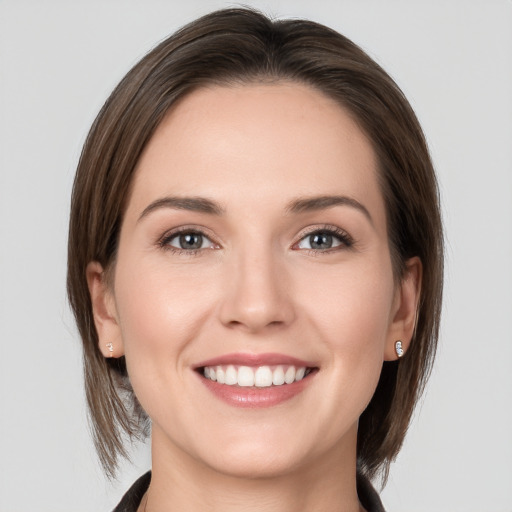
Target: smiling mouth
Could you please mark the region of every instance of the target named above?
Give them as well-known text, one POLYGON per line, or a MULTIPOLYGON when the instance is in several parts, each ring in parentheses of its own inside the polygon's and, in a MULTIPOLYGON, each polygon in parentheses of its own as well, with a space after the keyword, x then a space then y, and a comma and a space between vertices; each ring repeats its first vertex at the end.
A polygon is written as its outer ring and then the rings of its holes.
POLYGON ((301 381, 317 370, 319 368, 289 365, 261 366, 254 367, 239 365, 217 365, 198 368, 198 372, 206 379, 215 382, 229 386, 233 386, 249 388, 264 388, 289 385, 301 381))

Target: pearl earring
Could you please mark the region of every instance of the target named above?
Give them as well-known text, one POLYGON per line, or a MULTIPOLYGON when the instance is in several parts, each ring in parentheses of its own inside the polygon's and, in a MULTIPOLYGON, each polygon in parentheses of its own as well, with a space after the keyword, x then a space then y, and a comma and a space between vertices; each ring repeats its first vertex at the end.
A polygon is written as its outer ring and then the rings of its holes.
POLYGON ((404 355, 404 351, 402 347, 402 341, 398 340, 395 344, 395 350, 398 358, 400 358, 404 355))

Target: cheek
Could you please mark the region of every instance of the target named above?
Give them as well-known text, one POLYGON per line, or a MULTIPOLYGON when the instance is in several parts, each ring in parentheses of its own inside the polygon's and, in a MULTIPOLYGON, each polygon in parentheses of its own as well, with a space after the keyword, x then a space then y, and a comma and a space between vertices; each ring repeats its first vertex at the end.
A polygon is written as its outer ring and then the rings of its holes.
POLYGON ((197 335, 206 308, 201 303, 207 301, 208 294, 205 289, 205 282, 198 277, 193 278, 187 273, 188 280, 180 273, 171 271, 163 265, 158 266, 143 259, 131 262, 126 258, 116 268, 116 303, 126 359, 128 374, 136 396, 150 417, 172 421, 170 408, 162 407, 162 397, 174 405, 173 409, 185 406, 183 396, 173 390, 181 389, 184 381, 184 363, 190 343, 197 335))
POLYGON ((136 370, 142 369, 147 372, 149 364, 155 366, 163 359, 169 359, 168 363, 177 366, 177 358, 186 346, 188 341, 194 338, 210 301, 210 283, 198 273, 184 272, 175 272, 163 265, 146 264, 141 260, 135 265, 127 260, 124 265, 120 265, 115 277, 119 285, 116 289, 116 302, 128 365, 133 361, 137 361, 136 370))
POLYGON ((310 294, 310 299, 303 307, 315 329, 323 341, 323 345, 329 350, 328 365, 332 373, 332 393, 343 393, 345 399, 354 400, 354 406, 365 406, 373 394, 379 378, 384 358, 384 353, 391 326, 394 296, 394 284, 390 265, 385 260, 360 269, 353 265, 349 270, 341 269, 335 273, 331 271, 324 279, 317 275, 316 283, 324 282, 328 284, 321 293, 310 294))
POLYGON ((327 333, 332 344, 341 348, 352 349, 376 347, 383 348, 387 333, 391 324, 394 295, 394 284, 389 263, 377 261, 369 265, 352 265, 336 269, 328 268, 317 273, 302 284, 302 290, 299 294, 307 299, 303 301, 303 308, 309 311, 320 329, 327 333))

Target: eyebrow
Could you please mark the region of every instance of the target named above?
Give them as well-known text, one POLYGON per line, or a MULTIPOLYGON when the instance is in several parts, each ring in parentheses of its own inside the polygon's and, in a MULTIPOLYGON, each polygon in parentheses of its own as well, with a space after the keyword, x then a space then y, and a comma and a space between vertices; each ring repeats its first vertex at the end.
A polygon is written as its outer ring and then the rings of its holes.
POLYGON ((290 213, 300 213, 310 211, 316 211, 338 206, 348 206, 356 209, 365 215, 373 226, 373 220, 369 212, 365 206, 355 199, 346 196, 332 195, 324 195, 319 196, 300 198, 292 201, 287 205, 286 210, 290 213))
POLYGON ((139 221, 154 211, 164 208, 193 211, 203 213, 215 215, 221 215, 224 213, 224 209, 217 203, 207 198, 195 197, 180 197, 168 196, 156 200, 147 206, 139 217, 138 221, 139 221))
MULTIPOLYGON (((186 197, 168 196, 156 200, 149 204, 143 211, 139 217, 138 222, 154 211, 164 208, 193 211, 203 213, 220 216, 224 214, 225 210, 216 201, 201 197, 186 197)), ((337 206, 348 206, 357 209, 365 215, 373 226, 373 220, 369 212, 364 205, 352 198, 346 196, 332 195, 322 195, 295 199, 286 206, 285 211, 294 214, 331 208, 337 206)))

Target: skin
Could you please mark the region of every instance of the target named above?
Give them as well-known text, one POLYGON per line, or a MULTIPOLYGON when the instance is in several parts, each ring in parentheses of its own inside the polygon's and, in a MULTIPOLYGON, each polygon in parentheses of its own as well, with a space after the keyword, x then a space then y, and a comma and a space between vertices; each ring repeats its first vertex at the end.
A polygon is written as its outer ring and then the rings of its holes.
POLYGON ((421 265, 416 257, 407 262, 404 278, 397 284, 392 272, 384 202, 377 180, 377 159, 369 141, 349 115, 339 104, 307 86, 290 83, 205 88, 192 93, 173 108, 156 132, 140 159, 122 226, 112 287, 106 285, 100 264, 92 262, 87 271, 100 347, 107 357, 106 342, 114 343, 113 357, 125 355, 134 392, 152 420, 153 477, 147 497, 147 510, 217 511, 362 511, 356 495, 356 437, 359 417, 373 395, 384 360, 395 359, 394 342, 400 339, 406 351, 412 334, 421 280, 421 265), (214 397, 193 368, 201 361, 232 352, 261 353, 274 352, 312 361, 319 369, 301 394, 277 406, 257 409, 238 409, 214 397), (141 215, 155 201, 167 196, 208 198, 224 209, 222 215, 161 206, 141 215), (357 201, 366 211, 349 203, 295 213, 287 210, 289 203, 299 198, 339 195, 357 201), (200 251, 179 250, 179 238, 168 238, 180 226, 205 233, 200 251), (327 227, 340 229, 352 240, 334 238, 334 247, 311 249, 309 234, 327 227))

